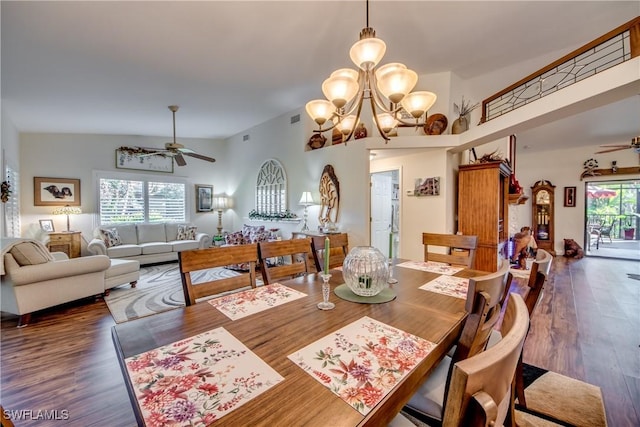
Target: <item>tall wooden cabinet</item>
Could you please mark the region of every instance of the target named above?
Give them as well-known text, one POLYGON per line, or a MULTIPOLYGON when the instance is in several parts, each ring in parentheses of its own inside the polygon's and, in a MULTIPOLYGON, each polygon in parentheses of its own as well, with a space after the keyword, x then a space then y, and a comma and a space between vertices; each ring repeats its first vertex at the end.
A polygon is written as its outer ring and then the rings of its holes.
POLYGON ((467 235, 478 235, 478 247, 476 252, 475 269, 490 272, 494 272, 498 270, 501 258, 507 258, 508 230, 509 177, 511 173, 509 166, 502 162, 483 163, 459 166, 458 183, 458 232, 467 235))

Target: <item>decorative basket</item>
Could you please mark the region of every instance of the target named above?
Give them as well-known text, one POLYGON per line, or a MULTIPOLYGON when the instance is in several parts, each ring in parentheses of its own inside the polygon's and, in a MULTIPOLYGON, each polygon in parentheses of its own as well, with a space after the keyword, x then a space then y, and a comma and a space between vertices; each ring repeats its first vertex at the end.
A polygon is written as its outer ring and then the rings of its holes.
POLYGON ((351 249, 344 261, 343 266, 343 277, 347 286, 357 295, 365 297, 377 295, 388 286, 389 271, 387 259, 377 248, 368 246, 358 246, 351 249))

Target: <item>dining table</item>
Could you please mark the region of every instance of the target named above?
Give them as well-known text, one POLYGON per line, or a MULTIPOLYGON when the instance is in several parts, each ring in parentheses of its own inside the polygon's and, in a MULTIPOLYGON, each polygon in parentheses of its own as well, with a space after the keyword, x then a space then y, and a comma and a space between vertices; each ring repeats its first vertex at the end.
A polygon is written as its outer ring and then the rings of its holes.
MULTIPOLYGON (((321 273, 314 273, 278 282, 296 294, 294 299, 242 317, 233 319, 211 304, 215 299, 118 324, 112 328, 112 336, 121 369, 138 424, 142 426, 162 425, 162 420, 151 420, 140 404, 154 399, 150 386, 157 386, 163 381, 171 387, 165 370, 161 376, 149 371, 150 361, 160 359, 158 349, 177 348, 169 353, 184 362, 196 354, 185 350, 191 337, 197 337, 192 344, 200 351, 205 343, 218 343, 206 334, 228 333, 258 359, 265 363, 279 379, 270 381, 269 388, 220 417, 200 416, 200 425, 229 426, 386 426, 402 408, 429 374, 458 340, 467 316, 464 297, 422 289, 425 285, 445 275, 419 268, 421 263, 395 259, 389 270, 398 283, 388 285, 394 299, 381 303, 354 302, 337 296, 334 289, 344 284, 341 268, 330 270, 330 300, 336 307, 330 310, 320 310, 316 304, 323 301, 321 273), (301 354, 301 350, 364 319, 388 327, 429 343, 429 352, 393 382, 386 394, 377 397, 373 406, 364 410, 344 394, 346 372, 350 369, 349 358, 338 363, 338 356, 322 346, 315 359, 324 358, 323 368, 329 370, 322 374, 316 369, 303 369, 304 363, 295 363, 294 354, 301 354), (137 362, 139 370, 134 377, 132 369, 137 362), (143 359, 147 368, 140 368, 143 359)), ((197 399, 206 391, 216 391, 233 378, 222 379, 223 372, 203 374, 202 366, 195 364, 202 378, 197 384, 200 392, 190 394, 184 390, 182 397, 197 399)), ((469 278, 487 273, 466 268, 449 275, 455 278, 469 278)), ((361 351, 380 351, 382 342, 366 342, 361 351)), ((198 363, 205 365, 212 360, 205 358, 198 363)), ((319 360, 308 360, 308 365, 319 360)))

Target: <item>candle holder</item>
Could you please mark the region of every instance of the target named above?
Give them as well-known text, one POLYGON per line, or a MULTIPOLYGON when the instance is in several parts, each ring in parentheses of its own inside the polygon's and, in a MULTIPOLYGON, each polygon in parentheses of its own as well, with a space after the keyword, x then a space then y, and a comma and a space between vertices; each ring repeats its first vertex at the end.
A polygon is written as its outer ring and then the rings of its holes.
POLYGON ((389 268, 389 277, 387 281, 388 284, 394 284, 398 283, 398 280, 393 277, 393 258, 390 257, 388 260, 389 268))
POLYGON ((323 281, 322 287, 323 301, 317 304, 317 307, 322 310, 330 310, 335 308, 335 304, 329 301, 330 288, 329 281, 330 277, 331 279, 331 274, 320 274, 323 281))

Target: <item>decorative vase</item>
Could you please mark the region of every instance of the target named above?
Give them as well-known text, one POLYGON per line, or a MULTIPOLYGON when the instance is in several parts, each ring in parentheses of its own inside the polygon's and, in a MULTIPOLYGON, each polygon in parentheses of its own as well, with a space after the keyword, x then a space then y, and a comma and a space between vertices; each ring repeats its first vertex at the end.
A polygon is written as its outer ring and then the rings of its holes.
POLYGON ((368 297, 377 295, 388 286, 389 271, 387 258, 375 247, 367 246, 358 246, 351 249, 344 261, 343 266, 343 277, 346 284, 356 295, 368 297))
POLYGON ((454 134, 459 134, 464 132, 468 130, 469 126, 469 117, 467 116, 460 116, 453 122, 452 127, 451 133, 454 134))

